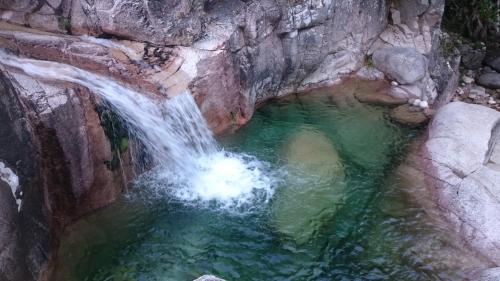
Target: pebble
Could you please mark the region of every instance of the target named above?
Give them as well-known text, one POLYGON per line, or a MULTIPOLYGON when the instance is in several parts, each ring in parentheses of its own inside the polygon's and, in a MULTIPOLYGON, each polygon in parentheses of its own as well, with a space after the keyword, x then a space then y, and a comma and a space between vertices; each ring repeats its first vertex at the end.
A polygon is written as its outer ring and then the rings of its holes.
POLYGON ((429 105, 427 101, 422 101, 419 103, 419 107, 423 109, 425 109, 429 107, 429 105))
POLYGON ((497 104, 497 103, 494 99, 490 97, 489 101, 488 99, 488 104, 493 105, 497 104))
POLYGON ((464 90, 462 88, 458 88, 457 87, 456 92, 458 95, 463 95, 464 94, 464 90))
POLYGON ((472 84, 475 80, 472 78, 468 76, 463 75, 465 76, 462 77, 462 81, 467 84, 472 84))
POLYGON ((398 86, 399 85, 398 82, 394 81, 391 81, 391 85, 394 86, 398 86))
POLYGON ((413 103, 414 106, 419 106, 421 101, 420 99, 415 99, 413 103))

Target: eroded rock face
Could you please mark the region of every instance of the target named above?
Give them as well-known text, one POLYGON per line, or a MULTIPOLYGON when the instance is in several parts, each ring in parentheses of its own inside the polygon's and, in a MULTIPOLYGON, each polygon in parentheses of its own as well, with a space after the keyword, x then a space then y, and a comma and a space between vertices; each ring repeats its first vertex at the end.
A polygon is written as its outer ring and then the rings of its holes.
MULTIPOLYGON (((0 245, 10 245, 4 249, 0 247, 0 268, 0 277, 6 277, 2 280, 42 280, 47 277, 50 271, 50 260, 54 257, 52 252, 57 245, 58 237, 64 226, 79 217, 91 211, 104 206, 115 199, 125 183, 120 169, 111 169, 107 163, 111 163, 113 157, 110 145, 95 109, 95 102, 86 89, 73 85, 41 82, 16 72, 3 69, 0 75, 0 119, 2 123, 0 143, 0 158, 19 177, 19 186, 15 198, 9 188, 9 197, 2 195, 1 210, 7 227, 16 225, 10 236, 0 235, 0 245), (19 209, 14 199, 20 199, 22 203, 19 209)), ((0 192, 5 193, 6 186, 2 183, 0 192)))
POLYGON ((217 131, 223 131, 234 123, 243 122, 251 117, 255 104, 274 96, 286 94, 302 89, 334 83, 342 76, 359 69, 364 54, 380 32, 387 26, 387 8, 386 1, 284 1, 267 0, 261 1, 187 1, 183 0, 162 2, 154 1, 141 2, 120 0, 114 1, 71 1, 63 0, 49 3, 44 1, 26 0, 22 4, 3 3, 2 19, 44 30, 99 35, 107 34, 123 38, 146 42, 145 50, 154 44, 168 49, 166 61, 149 70, 143 68, 143 63, 137 65, 120 59, 124 55, 116 56, 108 49, 69 38, 38 36, 38 42, 26 42, 26 37, 34 38, 33 34, 25 37, 17 30, 6 36, 3 44, 16 49, 20 54, 66 62, 93 71, 97 70, 115 77, 122 76, 140 86, 145 80, 160 88, 160 92, 175 94, 187 86, 197 96, 206 117, 214 121, 213 128, 217 131), (52 18, 38 24, 31 21, 43 15, 52 18), (67 29, 54 29, 50 22, 59 22, 67 29), (222 100, 230 100, 225 105, 218 104, 222 100))
POLYGON ((422 151, 426 173, 439 207, 443 210, 443 214, 468 243, 482 255, 498 266, 500 262, 500 221, 497 216, 500 211, 500 171, 498 164, 500 160, 498 156, 500 133, 500 113, 486 107, 458 102, 454 102, 445 106, 439 110, 429 128, 428 139, 422 151))

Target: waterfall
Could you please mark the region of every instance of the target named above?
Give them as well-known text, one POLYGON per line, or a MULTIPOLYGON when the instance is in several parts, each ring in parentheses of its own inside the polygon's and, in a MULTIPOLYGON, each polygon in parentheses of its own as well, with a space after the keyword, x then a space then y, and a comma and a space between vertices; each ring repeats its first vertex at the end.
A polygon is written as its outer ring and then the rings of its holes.
POLYGON ((180 200, 188 202, 215 202, 222 207, 241 207, 245 205, 251 205, 257 196, 266 201, 271 197, 274 189, 274 179, 269 173, 268 165, 248 155, 227 152, 219 147, 189 91, 185 91, 175 97, 167 98, 140 93, 107 77, 98 75, 66 64, 17 57, 0 51, 0 63, 21 70, 32 77, 42 80, 56 80, 74 83, 85 87, 105 100, 120 116, 128 126, 128 130, 141 142, 155 162, 156 168, 147 175, 148 185, 158 189, 168 190, 170 194, 180 200))

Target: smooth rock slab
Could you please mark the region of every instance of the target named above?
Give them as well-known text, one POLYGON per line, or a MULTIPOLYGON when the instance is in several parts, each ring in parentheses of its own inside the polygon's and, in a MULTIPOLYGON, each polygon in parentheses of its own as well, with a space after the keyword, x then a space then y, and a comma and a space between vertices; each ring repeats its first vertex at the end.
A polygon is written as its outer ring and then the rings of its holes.
POLYGON ((477 80, 477 84, 478 84, 487 88, 492 89, 500 89, 500 73, 490 72, 492 73, 486 73, 481 75, 477 80))
POLYGON ((427 59, 415 49, 411 48, 393 47, 388 48, 385 48, 375 51, 372 57, 375 67, 383 72, 390 77, 394 79, 401 84, 412 84, 424 78, 427 70, 427 59))
POLYGON ((324 224, 331 221, 343 200, 345 187, 344 178, 344 169, 339 156, 332 143, 323 133, 308 127, 304 127, 290 138, 284 150, 284 156, 289 168, 288 185, 281 187, 275 195, 272 207, 273 224, 277 231, 291 238, 298 244, 303 244, 311 240, 324 224))
POLYGON ((496 141, 500 117, 500 113, 487 107, 459 102, 455 102, 442 107, 437 113, 429 128, 428 139, 423 148, 422 154, 425 161, 424 168, 428 178, 428 182, 433 184, 431 191, 436 193, 436 201, 444 215, 457 231, 473 249, 496 265, 500 265, 500 172, 490 163, 496 161, 495 152, 500 144, 496 141))

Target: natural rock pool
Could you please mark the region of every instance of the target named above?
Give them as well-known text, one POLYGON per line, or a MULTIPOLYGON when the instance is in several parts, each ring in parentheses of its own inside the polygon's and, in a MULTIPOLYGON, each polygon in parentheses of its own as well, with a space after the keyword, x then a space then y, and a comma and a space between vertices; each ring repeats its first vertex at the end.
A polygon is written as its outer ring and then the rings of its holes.
POLYGON ((56 270, 56 280, 192 280, 204 274, 213 274, 228 280, 456 280, 461 278, 461 271, 481 263, 466 252, 433 216, 417 179, 406 178, 396 169, 406 156, 410 143, 418 137, 420 131, 398 125, 389 120, 387 108, 368 106, 360 103, 351 95, 356 91, 367 90, 378 85, 367 83, 363 89, 355 85, 319 91, 306 95, 294 96, 267 104, 258 110, 249 124, 236 133, 219 139, 226 150, 249 154, 268 163, 278 183, 271 200, 267 201, 256 195, 250 207, 221 208, 218 203, 187 203, 140 182, 115 204, 83 219, 68 229, 61 245, 56 270))

